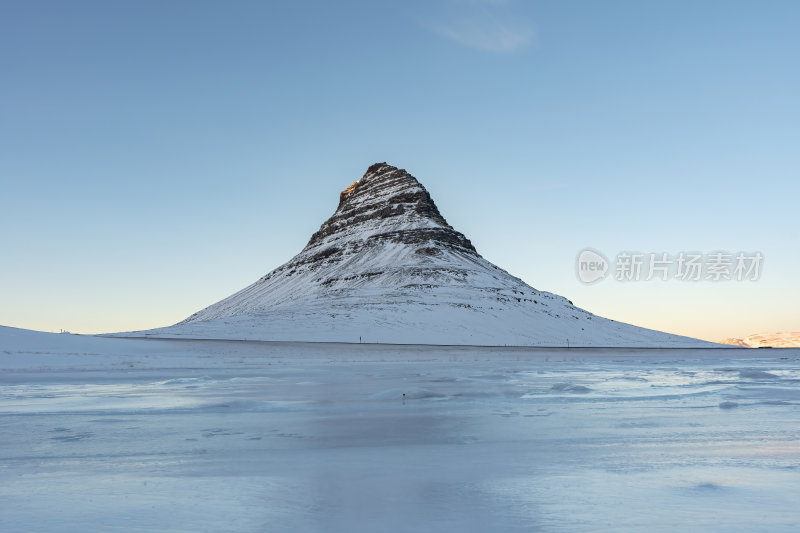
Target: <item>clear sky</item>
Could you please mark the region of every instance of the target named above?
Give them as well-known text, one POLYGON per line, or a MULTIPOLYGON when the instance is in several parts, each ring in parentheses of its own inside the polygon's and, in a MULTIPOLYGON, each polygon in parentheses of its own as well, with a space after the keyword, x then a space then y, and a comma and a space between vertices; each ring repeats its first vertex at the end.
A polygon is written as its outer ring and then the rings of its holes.
POLYGON ((339 192, 379 160, 407 169, 427 187, 446 219, 472 240, 482 255, 539 289, 560 293, 591 312, 635 324, 711 340, 760 332, 800 330, 800 30, 799 1, 567 1, 437 0, 390 2, 35 1, 0 2, 0 325, 54 331, 103 332, 169 325, 236 291, 292 257, 336 207, 339 192), (604 281, 587 286, 576 278, 575 256, 588 246, 613 259, 619 252, 759 251, 765 256, 758 282, 604 281))

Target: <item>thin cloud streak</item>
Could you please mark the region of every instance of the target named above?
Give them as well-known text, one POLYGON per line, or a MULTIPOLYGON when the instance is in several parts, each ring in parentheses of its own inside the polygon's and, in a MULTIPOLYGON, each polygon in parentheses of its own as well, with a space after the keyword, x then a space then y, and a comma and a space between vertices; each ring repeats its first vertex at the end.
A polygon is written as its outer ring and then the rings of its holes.
POLYGON ((533 25, 522 17, 512 13, 512 3, 493 1, 462 1, 449 3, 447 11, 443 16, 444 20, 431 25, 433 31, 462 45, 474 49, 498 53, 510 53, 525 47, 533 40, 535 33, 533 25))

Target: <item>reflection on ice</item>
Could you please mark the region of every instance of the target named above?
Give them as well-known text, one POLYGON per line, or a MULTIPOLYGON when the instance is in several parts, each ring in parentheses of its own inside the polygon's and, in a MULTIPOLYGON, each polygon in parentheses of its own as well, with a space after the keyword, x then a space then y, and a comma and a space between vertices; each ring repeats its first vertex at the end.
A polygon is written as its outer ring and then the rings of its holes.
POLYGON ((800 516, 792 500, 800 489, 800 351, 781 351, 779 356, 730 360, 731 351, 567 351, 468 349, 461 356, 456 348, 226 343, 152 343, 165 353, 136 359, 151 364, 133 370, 97 359, 61 361, 62 369, 30 366, 0 374, 0 495, 2 531, 108 529, 144 531, 252 531, 275 530, 328 531, 734 531, 796 531, 800 516))

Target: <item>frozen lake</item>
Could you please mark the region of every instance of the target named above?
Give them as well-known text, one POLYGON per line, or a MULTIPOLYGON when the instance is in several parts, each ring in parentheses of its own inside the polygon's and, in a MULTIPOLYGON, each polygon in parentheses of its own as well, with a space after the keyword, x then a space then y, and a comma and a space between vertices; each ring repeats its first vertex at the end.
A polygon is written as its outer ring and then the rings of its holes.
POLYGON ((451 348, 410 346, 105 339, 33 334, 0 338, 0 532, 103 531, 460 531, 797 531, 800 524, 800 350, 709 349, 705 350, 451 348))

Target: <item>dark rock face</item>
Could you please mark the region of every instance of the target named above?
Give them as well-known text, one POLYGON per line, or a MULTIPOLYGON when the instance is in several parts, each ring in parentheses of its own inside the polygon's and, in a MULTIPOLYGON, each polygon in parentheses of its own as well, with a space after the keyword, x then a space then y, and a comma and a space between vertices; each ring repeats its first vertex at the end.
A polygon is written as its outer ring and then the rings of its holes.
POLYGON ((378 229, 366 238, 366 244, 402 243, 408 245, 426 245, 422 254, 435 255, 443 248, 478 255, 472 243, 462 234, 454 230, 442 216, 427 190, 412 176, 404 170, 384 163, 376 163, 369 167, 363 177, 342 192, 337 210, 312 236, 304 251, 336 242, 338 234, 351 234, 356 228, 378 229))

